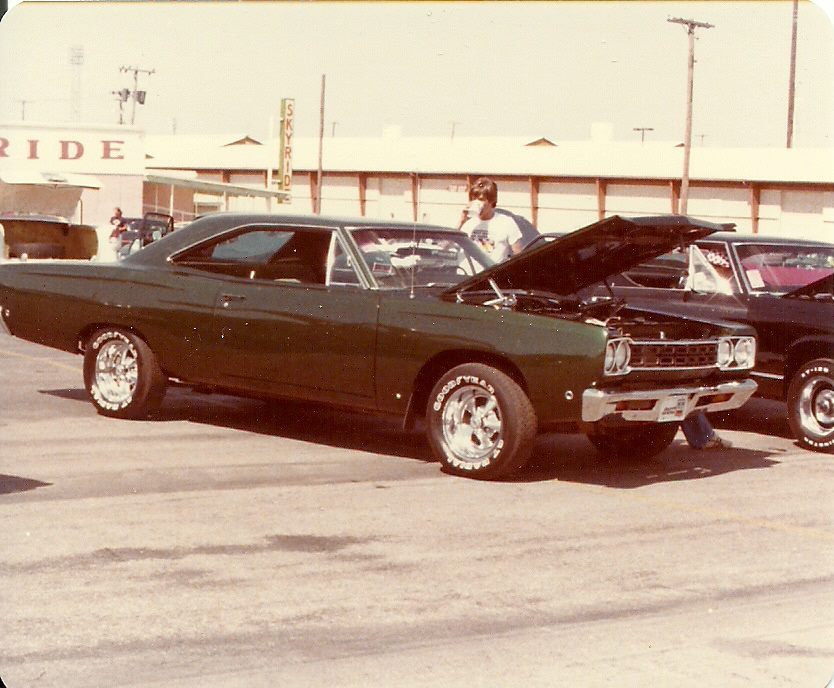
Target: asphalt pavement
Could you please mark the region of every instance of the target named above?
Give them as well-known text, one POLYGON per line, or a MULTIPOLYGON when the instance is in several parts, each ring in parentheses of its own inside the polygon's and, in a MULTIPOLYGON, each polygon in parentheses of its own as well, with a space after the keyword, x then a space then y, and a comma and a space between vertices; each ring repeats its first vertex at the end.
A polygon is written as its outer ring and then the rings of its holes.
POLYGON ((309 405, 258 401, 172 389, 157 419, 125 422, 96 415, 81 386, 81 358, 0 335, 0 607, 0 676, 8 688, 39 686, 305 686, 480 686, 824 687, 834 673, 833 457, 801 450, 789 435, 782 405, 758 400, 716 420, 720 432, 734 443, 733 449, 698 453, 681 438, 654 460, 612 464, 600 460, 584 436, 540 436, 530 467, 505 482, 479 482, 442 474, 420 431, 403 433, 396 422, 309 405))

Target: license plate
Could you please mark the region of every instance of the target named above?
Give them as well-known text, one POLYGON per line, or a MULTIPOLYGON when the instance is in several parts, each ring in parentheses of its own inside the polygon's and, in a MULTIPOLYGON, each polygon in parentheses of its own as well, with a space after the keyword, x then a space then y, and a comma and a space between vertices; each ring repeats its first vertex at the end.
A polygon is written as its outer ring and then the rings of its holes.
POLYGON ((685 416, 688 395, 673 395, 663 400, 660 410, 658 421, 662 422, 667 421, 674 421, 683 420, 685 416))

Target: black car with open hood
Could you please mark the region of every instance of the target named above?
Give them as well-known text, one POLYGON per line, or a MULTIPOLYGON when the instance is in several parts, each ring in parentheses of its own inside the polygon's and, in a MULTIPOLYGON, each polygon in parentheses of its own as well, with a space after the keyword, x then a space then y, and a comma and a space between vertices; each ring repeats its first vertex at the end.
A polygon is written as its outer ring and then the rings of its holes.
POLYGON ((757 331, 758 351, 756 366, 750 373, 759 385, 757 395, 786 402, 788 422, 800 445, 815 451, 834 453, 834 278, 834 243, 812 239, 721 231, 699 239, 686 250, 674 250, 628 269, 610 279, 610 289, 601 285, 595 292, 600 296, 609 296, 611 292, 630 306, 656 309, 687 318, 726 319, 750 325, 757 331))

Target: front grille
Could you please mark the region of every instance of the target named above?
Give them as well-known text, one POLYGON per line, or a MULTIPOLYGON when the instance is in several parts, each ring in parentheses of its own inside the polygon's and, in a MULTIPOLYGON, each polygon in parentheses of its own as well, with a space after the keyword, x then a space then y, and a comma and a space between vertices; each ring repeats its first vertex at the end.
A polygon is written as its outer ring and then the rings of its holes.
POLYGON ((660 342, 656 341, 646 342, 634 341, 631 346, 631 354, 630 365, 631 369, 645 370, 658 369, 670 370, 675 369, 687 369, 716 367, 717 355, 717 342, 713 341, 683 342, 660 342))

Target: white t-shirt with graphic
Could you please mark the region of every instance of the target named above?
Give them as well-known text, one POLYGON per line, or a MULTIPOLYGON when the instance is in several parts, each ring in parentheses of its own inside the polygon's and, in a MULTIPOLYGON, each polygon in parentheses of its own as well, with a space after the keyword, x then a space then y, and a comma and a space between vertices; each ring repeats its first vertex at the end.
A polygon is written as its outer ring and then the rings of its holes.
POLYGON ((477 217, 468 219, 460 229, 468 235, 496 262, 501 262, 512 255, 511 246, 523 237, 517 224, 510 216, 497 213, 488 220, 483 220, 477 217))

